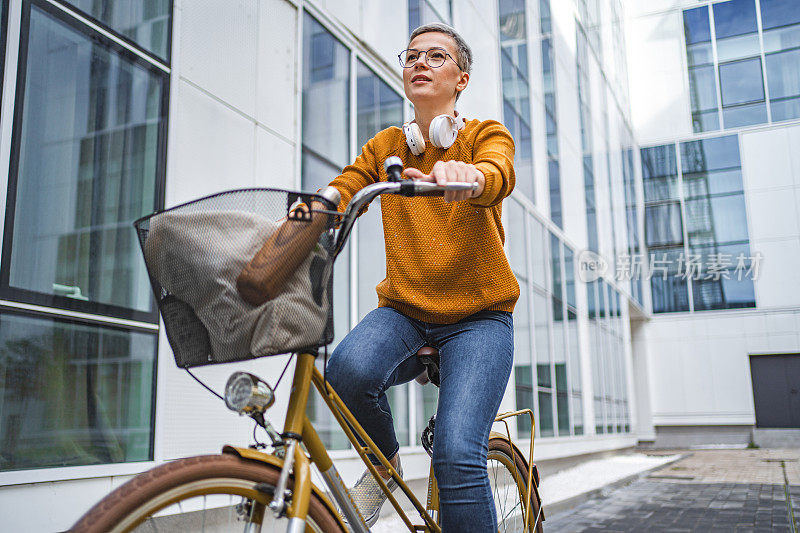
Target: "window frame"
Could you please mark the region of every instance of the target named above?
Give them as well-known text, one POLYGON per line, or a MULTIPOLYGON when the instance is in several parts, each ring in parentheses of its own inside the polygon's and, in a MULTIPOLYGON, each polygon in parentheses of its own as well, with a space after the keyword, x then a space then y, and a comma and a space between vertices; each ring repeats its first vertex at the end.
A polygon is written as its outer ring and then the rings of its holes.
POLYGON ((155 61, 163 64, 167 66, 171 66, 173 43, 174 1, 170 1, 169 20, 167 35, 167 47, 164 58, 160 57, 154 52, 137 43, 129 37, 122 34, 107 24, 79 8, 75 5, 61 0, 52 0, 52 2, 59 4, 64 11, 72 12, 88 21, 122 41, 132 49, 136 49, 149 56, 155 61))
POLYGON ((161 339, 158 330, 146 327, 107 323, 86 318, 45 312, 33 309, 17 308, 0 305, 0 314, 12 314, 20 317, 51 321, 55 324, 79 325, 117 331, 149 334, 153 336, 152 382, 150 398, 150 415, 149 458, 141 461, 125 461, 110 463, 63 466, 45 466, 27 469, 20 469, 0 471, 0 486, 67 480, 71 479, 136 474, 147 471, 157 465, 156 460, 157 396, 159 384, 158 371, 161 339))
POLYGON ((87 301, 10 286, 10 271, 20 167, 21 146, 23 138, 24 105, 30 34, 31 12, 34 6, 97 44, 107 47, 108 51, 151 72, 163 77, 160 114, 163 119, 158 141, 153 212, 162 209, 165 201, 167 154, 167 134, 169 123, 170 74, 168 69, 159 67, 90 26, 71 16, 64 10, 44 0, 23 0, 22 7, 14 109, 12 121, 11 150, 10 155, 4 225, 2 240, 2 255, 0 259, 0 300, 87 314, 153 324, 158 324, 159 312, 151 296, 151 310, 144 311, 107 303, 87 301))

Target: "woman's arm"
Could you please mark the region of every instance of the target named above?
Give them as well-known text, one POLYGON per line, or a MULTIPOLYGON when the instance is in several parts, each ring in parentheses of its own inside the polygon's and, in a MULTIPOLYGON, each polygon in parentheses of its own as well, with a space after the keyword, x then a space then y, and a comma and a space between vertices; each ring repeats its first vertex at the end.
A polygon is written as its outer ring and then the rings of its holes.
POLYGON ((515 149, 513 138, 507 129, 500 123, 496 121, 485 121, 479 126, 473 146, 473 165, 483 174, 485 182, 483 192, 478 196, 468 200, 471 204, 486 207, 490 207, 499 203, 512 192, 515 185, 514 157, 515 149))
POLYGON ((375 151, 375 138, 371 138, 362 148, 362 153, 356 158, 354 162, 343 169, 342 174, 335 178, 329 185, 335 187, 341 193, 341 199, 338 208, 339 212, 344 210, 353 196, 361 189, 367 185, 379 181, 377 158, 375 151))

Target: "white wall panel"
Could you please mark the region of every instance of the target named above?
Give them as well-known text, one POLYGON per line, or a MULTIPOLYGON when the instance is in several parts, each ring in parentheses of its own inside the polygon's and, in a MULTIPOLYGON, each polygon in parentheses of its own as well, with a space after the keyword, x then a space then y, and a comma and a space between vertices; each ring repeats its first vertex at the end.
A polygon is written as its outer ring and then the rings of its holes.
MULTIPOLYGON (((323 1, 318 1, 333 17, 346 26, 355 34, 361 34, 362 28, 362 19, 361 0, 325 0, 323 1)), ((395 2, 394 10, 399 11, 405 8, 399 3, 395 2)))
POLYGON ((70 528, 78 518, 112 489, 112 477, 97 478, 53 483, 42 483, 10 486, 0 488, 0 517, 2 517, 2 530, 17 533, 37 533, 45 531, 64 531, 70 528), (42 510, 41 505, 33 505, 44 503, 46 510, 42 510), (33 511, 38 508, 38 512, 33 511))
POLYGON ((362 37, 392 68, 396 67, 399 73, 400 68, 396 56, 406 47, 409 34, 408 29, 408 13, 403 4, 393 0, 370 0, 362 2, 362 37))
POLYGON ((751 240, 751 253, 760 252, 763 257, 758 278, 754 281, 757 299, 757 305, 761 308, 792 306, 796 307, 800 301, 800 270, 797 266, 800 261, 800 238, 795 237, 791 239, 765 241, 751 240))
POLYGON ((296 132, 296 108, 294 101, 299 91, 296 82, 297 64, 296 60, 297 44, 297 9, 285 0, 261 0, 259 11, 256 90, 255 115, 257 120, 288 139, 294 139, 296 132))
POLYGON ((651 396, 654 424, 659 425, 689 425, 754 424, 752 385, 750 378, 749 355, 757 353, 792 352, 800 351, 800 338, 797 333, 798 314, 790 311, 766 313, 755 309, 687 314, 680 316, 656 316, 645 326, 648 346, 648 362, 650 366, 651 396))
POLYGON ((771 189, 781 187, 790 187, 795 184, 799 173, 792 168, 792 157, 797 150, 791 150, 792 133, 800 134, 800 127, 785 127, 744 133, 741 136, 741 156, 746 188, 752 190, 771 189))
POLYGON ((800 234, 795 198, 792 188, 752 191, 747 194, 747 199, 749 215, 749 232, 751 240, 755 241, 781 239, 796 237, 800 234))
POLYGON ((296 189, 295 170, 295 145, 261 127, 257 127, 255 131, 256 139, 256 152, 255 175, 253 185, 261 187, 274 187, 292 189, 296 189))
POLYGON ((181 82, 173 97, 178 99, 176 116, 170 118, 178 124, 169 155, 174 159, 167 186, 167 206, 223 190, 240 187, 252 186, 254 182, 255 125, 251 120, 231 109, 223 103, 186 82, 181 82))
POLYGON ((181 3, 182 17, 180 35, 175 37, 175 46, 180 46, 181 61, 179 75, 190 80, 234 107, 251 116, 255 115, 258 36, 258 25, 259 17, 257 0, 228 0, 222 9, 218 0, 186 0, 181 3))

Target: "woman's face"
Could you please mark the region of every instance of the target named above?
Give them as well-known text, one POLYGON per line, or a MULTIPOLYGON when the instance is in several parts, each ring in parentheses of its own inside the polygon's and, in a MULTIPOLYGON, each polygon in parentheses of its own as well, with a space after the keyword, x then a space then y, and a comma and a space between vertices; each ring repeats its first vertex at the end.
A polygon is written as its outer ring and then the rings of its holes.
POLYGON ((426 52, 432 48, 443 48, 449 55, 442 66, 435 68, 429 67, 426 62, 427 54, 419 54, 416 61, 411 68, 403 68, 403 80, 405 94, 416 107, 423 105, 430 105, 439 106, 447 104, 450 100, 454 100, 457 92, 462 90, 467 86, 469 75, 461 70, 455 62, 457 56, 455 41, 447 34, 436 32, 429 32, 418 35, 410 42, 408 48, 426 52))

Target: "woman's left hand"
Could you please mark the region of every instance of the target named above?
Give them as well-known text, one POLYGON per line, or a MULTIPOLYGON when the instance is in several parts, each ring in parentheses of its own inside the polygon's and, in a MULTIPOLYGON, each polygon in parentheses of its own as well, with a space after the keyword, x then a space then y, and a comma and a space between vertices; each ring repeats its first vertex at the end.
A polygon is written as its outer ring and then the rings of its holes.
POLYGON ((437 161, 434 165, 430 174, 425 174, 419 170, 414 168, 406 168, 403 173, 408 178, 431 182, 435 182, 438 186, 443 186, 450 182, 471 183, 478 183, 477 189, 473 192, 468 190, 462 191, 446 191, 443 199, 447 202, 459 201, 480 196, 484 189, 485 183, 485 176, 474 165, 452 160, 447 162, 437 161))

